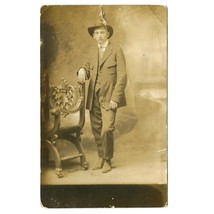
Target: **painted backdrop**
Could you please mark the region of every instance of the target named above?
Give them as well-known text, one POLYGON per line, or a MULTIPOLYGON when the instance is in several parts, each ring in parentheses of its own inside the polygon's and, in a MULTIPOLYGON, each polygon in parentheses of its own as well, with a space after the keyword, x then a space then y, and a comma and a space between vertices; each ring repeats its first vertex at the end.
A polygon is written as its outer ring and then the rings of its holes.
MULTIPOLYGON (((114 6, 106 5, 103 7, 107 21, 114 28, 114 34, 110 40, 114 43, 119 43, 124 52, 126 60, 128 77, 128 83, 126 91, 128 106, 123 108, 118 111, 115 134, 117 144, 122 144, 136 148, 145 148, 141 146, 151 146, 156 152, 167 149, 166 126, 167 76, 167 9, 162 6, 134 6, 118 5, 114 6)), ((41 71, 49 73, 50 84, 57 84, 62 77, 63 77, 73 84, 76 84, 77 80, 76 73, 82 59, 88 52, 91 45, 95 45, 93 38, 88 33, 87 28, 95 23, 97 17, 100 11, 99 6, 44 6, 41 10, 41 71)), ((84 129, 84 139, 89 142, 85 147, 92 145, 93 138, 90 129, 88 113, 86 113, 86 123, 84 129)))

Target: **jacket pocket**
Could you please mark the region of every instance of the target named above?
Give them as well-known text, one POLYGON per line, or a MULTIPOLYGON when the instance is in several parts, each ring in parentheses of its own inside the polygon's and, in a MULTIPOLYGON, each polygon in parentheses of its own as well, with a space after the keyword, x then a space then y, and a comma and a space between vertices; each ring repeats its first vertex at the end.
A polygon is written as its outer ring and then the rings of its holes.
POLYGON ((118 66, 117 65, 117 63, 115 62, 111 62, 113 63, 109 63, 107 66, 107 68, 110 68, 118 66))
POLYGON ((114 67, 110 67, 109 69, 108 67, 106 74, 111 75, 116 74, 116 69, 114 67))
POLYGON ((111 63, 110 63, 107 65, 106 74, 111 75, 116 74, 116 69, 117 63, 115 62, 111 63))

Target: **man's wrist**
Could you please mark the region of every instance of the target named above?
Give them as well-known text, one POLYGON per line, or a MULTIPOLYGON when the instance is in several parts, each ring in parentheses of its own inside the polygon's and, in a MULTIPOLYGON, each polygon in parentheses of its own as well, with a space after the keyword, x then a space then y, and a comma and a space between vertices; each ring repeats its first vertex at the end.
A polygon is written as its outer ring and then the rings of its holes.
POLYGON ((82 72, 86 73, 86 69, 83 67, 81 67, 78 72, 82 72))
POLYGON ((109 102, 113 102, 119 104, 117 101, 112 100, 109 102))

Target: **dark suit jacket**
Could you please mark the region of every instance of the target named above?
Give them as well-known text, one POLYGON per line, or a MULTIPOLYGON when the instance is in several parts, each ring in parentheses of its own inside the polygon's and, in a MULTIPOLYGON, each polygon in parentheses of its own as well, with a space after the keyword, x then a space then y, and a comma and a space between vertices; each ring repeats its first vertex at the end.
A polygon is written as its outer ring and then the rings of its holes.
POLYGON ((86 68, 87 74, 87 79, 89 79, 89 83, 88 90, 86 106, 87 109, 91 110, 93 101, 93 94, 94 94, 96 78, 99 69, 100 95, 100 100, 101 106, 108 110, 111 99, 112 100, 118 103, 118 107, 126 106, 126 100, 124 90, 126 86, 127 78, 126 67, 124 55, 122 49, 118 46, 113 45, 109 41, 109 43, 102 58, 99 63, 99 68, 98 65, 98 48, 96 47, 92 48, 90 53, 89 53, 88 57, 82 67, 86 68))

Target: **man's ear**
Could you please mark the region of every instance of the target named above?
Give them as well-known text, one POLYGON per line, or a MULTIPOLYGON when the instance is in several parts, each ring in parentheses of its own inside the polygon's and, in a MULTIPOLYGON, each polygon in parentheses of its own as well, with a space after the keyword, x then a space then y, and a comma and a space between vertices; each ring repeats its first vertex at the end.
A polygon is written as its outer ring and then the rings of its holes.
POLYGON ((110 35, 109 31, 107 31, 107 32, 107 36, 109 39, 110 35))

